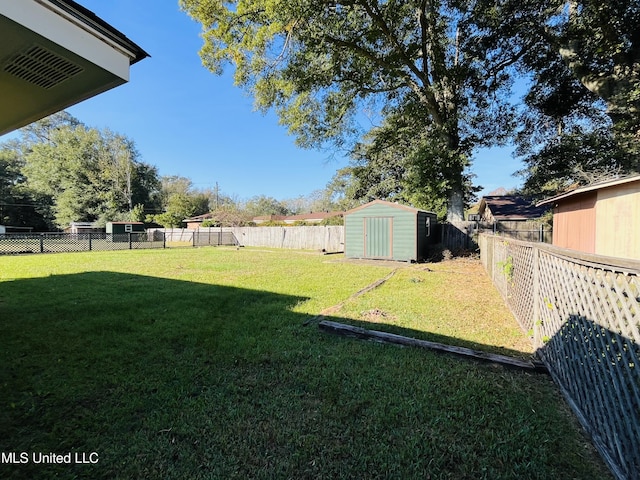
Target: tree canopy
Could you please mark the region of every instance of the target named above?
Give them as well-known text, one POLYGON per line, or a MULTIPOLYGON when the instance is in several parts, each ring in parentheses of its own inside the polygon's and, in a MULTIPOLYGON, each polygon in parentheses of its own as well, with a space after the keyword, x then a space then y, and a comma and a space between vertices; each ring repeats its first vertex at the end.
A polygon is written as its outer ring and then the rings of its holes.
MULTIPOLYGON (((11 198, 12 206, 30 207, 30 218, 20 218, 20 213, 26 211, 13 209, 6 219, 12 225, 27 225, 37 228, 62 228, 74 221, 93 221, 103 225, 108 221, 129 219, 143 205, 152 206, 158 186, 157 172, 155 168, 140 161, 138 153, 132 140, 108 130, 101 131, 87 127, 64 111, 21 129, 21 140, 9 142, 2 145, 1 161, 4 197, 11 198)), ((7 199, 3 210, 8 210, 7 199)))
POLYGON ((523 57, 521 67, 531 78, 531 86, 524 100, 527 108, 520 122, 521 127, 517 135, 518 153, 524 159, 526 166, 520 173, 525 178, 525 189, 531 194, 550 193, 574 183, 586 183, 599 176, 640 171, 640 148, 638 143, 640 131, 640 4, 637 0, 619 0, 612 2, 589 0, 526 0, 521 7, 540 19, 520 36, 532 46, 523 57))
POLYGON ((512 21, 495 8, 495 2, 463 0, 412 0, 408 1, 358 0, 332 1, 302 0, 295 2, 280 0, 180 0, 181 8, 202 24, 204 44, 200 52, 204 65, 219 74, 228 63, 235 67, 235 83, 251 91, 259 109, 274 108, 302 147, 315 147, 330 142, 339 147, 352 148, 362 135, 358 120, 367 110, 387 125, 413 123, 406 135, 413 135, 413 161, 424 171, 434 175, 416 176, 417 180, 447 199, 451 218, 460 218, 465 187, 465 171, 474 148, 502 141, 512 113, 507 101, 510 82, 505 72, 519 59, 521 51, 511 43, 495 38, 487 27, 491 22, 512 21))

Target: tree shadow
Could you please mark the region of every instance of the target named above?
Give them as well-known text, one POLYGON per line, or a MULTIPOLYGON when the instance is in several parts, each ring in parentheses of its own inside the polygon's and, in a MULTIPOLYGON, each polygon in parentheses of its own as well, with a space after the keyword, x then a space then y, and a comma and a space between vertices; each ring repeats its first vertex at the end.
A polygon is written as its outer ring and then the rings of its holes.
POLYGON ((539 350, 556 382, 560 387, 583 426, 589 433, 602 455, 617 473, 619 478, 640 478, 640 451, 637 447, 637 440, 640 435, 640 345, 632 339, 604 327, 584 316, 575 314, 570 316, 539 350))
MULTIPOLYGON (((351 478, 370 471, 403 478, 425 478, 429 475, 469 478, 482 471, 492 478, 525 478, 533 467, 558 478, 570 471, 574 478, 593 478, 593 465, 583 466, 583 445, 557 432, 571 428, 546 377, 526 375, 408 348, 383 347, 367 342, 340 339, 303 325, 312 316, 294 312, 294 307, 309 298, 239 288, 112 272, 91 272, 2 282, 0 292, 0 363, 0 432, 0 478, 351 478), (38 463, 30 456, 38 453, 61 455, 59 462, 38 463), (97 463, 77 463, 76 453, 82 459, 98 459, 97 463), (566 455, 555 459, 553 452, 562 448, 566 455), (533 401, 540 416, 530 416, 533 401), (553 431, 544 426, 550 422, 557 426, 553 431)), ((432 335, 428 337, 448 344, 455 340, 432 335)), ((326 317, 341 323, 349 319, 326 317)))

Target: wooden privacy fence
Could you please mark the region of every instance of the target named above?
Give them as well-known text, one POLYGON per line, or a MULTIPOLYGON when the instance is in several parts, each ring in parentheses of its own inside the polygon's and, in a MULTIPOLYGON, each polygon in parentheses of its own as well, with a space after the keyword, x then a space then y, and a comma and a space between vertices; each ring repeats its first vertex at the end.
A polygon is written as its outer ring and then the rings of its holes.
POLYGON ((616 477, 620 479, 639 479, 640 473, 640 262, 583 254, 539 243, 529 243, 481 233, 478 239, 483 265, 510 307, 521 326, 530 336, 539 355, 616 477))
POLYGON ((212 242, 220 235, 227 239, 236 239, 228 243, 220 244, 238 244, 244 246, 253 246, 277 248, 298 249, 319 250, 332 253, 344 251, 344 226, 292 226, 290 227, 222 227, 200 228, 196 230, 178 229, 161 229, 157 230, 165 233, 167 242, 188 242, 193 245, 200 244, 216 244, 212 242), (206 243, 206 239, 213 239, 210 243, 206 243))

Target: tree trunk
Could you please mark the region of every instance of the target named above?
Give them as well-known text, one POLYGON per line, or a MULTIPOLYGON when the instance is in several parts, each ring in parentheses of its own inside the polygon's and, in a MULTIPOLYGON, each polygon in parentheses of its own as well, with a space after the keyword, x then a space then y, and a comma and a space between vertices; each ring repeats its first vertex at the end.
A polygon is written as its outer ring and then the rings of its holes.
POLYGON ((452 189, 449 195, 447 211, 447 221, 452 223, 455 222, 460 222, 464 220, 464 196, 461 188, 452 189))

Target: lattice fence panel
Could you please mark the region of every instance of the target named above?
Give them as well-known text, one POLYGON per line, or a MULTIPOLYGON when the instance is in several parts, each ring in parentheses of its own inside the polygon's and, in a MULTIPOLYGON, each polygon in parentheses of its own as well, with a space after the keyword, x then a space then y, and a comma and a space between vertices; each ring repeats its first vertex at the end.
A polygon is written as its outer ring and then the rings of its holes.
POLYGON ((512 266, 511 273, 511 280, 508 284, 508 302, 522 329, 533 336, 534 316, 534 293, 532 288, 534 275, 534 260, 535 252, 533 248, 522 244, 516 244, 509 247, 511 262, 512 266))
POLYGON ((640 346, 640 303, 638 273, 620 271, 540 251, 540 284, 539 288, 540 336, 545 346, 539 350, 551 372, 586 420, 587 426, 603 454, 611 459, 628 478, 640 478, 640 450, 637 443, 640 438, 640 372, 639 368, 640 346))

